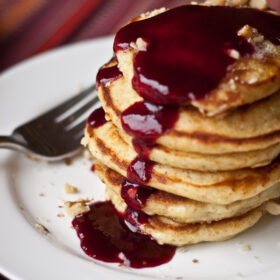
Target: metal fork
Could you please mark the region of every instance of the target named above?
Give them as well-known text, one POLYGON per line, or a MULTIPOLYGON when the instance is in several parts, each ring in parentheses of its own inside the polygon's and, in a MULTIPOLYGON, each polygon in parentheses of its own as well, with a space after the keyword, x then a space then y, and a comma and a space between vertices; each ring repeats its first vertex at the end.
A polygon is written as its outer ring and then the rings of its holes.
POLYGON ((60 160, 74 155, 80 149, 80 142, 85 125, 85 119, 79 122, 79 118, 90 109, 98 102, 97 94, 95 90, 95 85, 93 85, 79 93, 70 99, 32 120, 16 128, 13 132, 11 136, 0 136, 0 148, 7 148, 25 153, 35 158, 43 160, 52 161, 60 160), (82 105, 72 113, 67 115, 67 111, 68 112, 84 100, 91 95, 93 96, 86 103, 82 105))

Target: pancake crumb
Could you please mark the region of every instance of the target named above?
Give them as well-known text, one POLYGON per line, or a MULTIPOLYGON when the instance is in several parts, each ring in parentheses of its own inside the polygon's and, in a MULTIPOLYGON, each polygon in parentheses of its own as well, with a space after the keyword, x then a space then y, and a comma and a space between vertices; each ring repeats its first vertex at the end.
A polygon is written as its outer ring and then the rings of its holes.
POLYGON ((45 194, 41 192, 40 194, 39 192, 39 196, 44 197, 45 195, 45 194))
POLYGON ((245 244, 241 246, 241 250, 244 252, 251 251, 251 246, 247 244, 245 244))
POLYGON ((248 25, 244 25, 238 32, 238 36, 241 36, 246 38, 251 42, 255 44, 258 44, 263 42, 264 40, 264 36, 260 33, 259 33, 257 29, 252 27, 248 25))
POLYGON ((238 271, 237 276, 243 278, 245 276, 241 273, 239 272, 238 271))
POLYGON ((66 212, 69 216, 74 217, 79 214, 84 213, 89 211, 90 209, 88 205, 90 201, 91 200, 86 200, 80 199, 82 200, 72 201, 68 201, 64 202, 64 207, 66 212))
POLYGON ((240 58, 240 54, 237 50, 233 49, 231 49, 228 51, 228 55, 233 58, 237 60, 240 58))
POLYGON ((253 29, 252 27, 248 25, 244 25, 238 32, 238 36, 242 36, 246 38, 248 38, 252 37, 253 33, 253 29))
POLYGON ((62 213, 58 213, 57 216, 58 217, 64 217, 66 216, 62 213))
POLYGON ((194 263, 199 263, 199 260, 195 258, 191 261, 194 263))
POLYGON ((142 50, 146 50, 147 46, 147 42, 145 41, 141 38, 137 38, 136 43, 137 48, 139 51, 142 50))
POLYGON ((49 233, 49 231, 44 225, 37 223, 36 222, 35 227, 36 229, 45 234, 49 233))
POLYGON ((154 10, 149 12, 143 13, 140 15, 141 18, 152 17, 164 12, 165 10, 166 12, 166 8, 165 7, 161 7, 163 8, 155 9, 154 10))
POLYGON ((73 194, 78 192, 78 188, 71 185, 67 183, 66 183, 64 187, 65 188, 65 192, 68 194, 73 194))
POLYGON ((72 161, 71 158, 66 158, 64 161, 67 166, 68 166, 72 165, 72 161))

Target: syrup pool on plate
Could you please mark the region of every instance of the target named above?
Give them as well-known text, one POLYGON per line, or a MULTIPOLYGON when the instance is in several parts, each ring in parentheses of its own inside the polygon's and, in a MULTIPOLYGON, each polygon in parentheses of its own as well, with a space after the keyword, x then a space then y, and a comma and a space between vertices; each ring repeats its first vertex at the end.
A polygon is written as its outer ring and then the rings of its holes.
POLYGON ((129 209, 122 215, 117 212, 111 202, 97 202, 92 205, 90 211, 76 216, 72 223, 80 239, 82 248, 86 254, 95 259, 107 262, 121 263, 127 266, 135 268, 154 267, 165 263, 171 260, 175 252, 175 247, 166 245, 160 245, 148 236, 138 232, 139 225, 146 222, 148 218, 144 213, 129 209))

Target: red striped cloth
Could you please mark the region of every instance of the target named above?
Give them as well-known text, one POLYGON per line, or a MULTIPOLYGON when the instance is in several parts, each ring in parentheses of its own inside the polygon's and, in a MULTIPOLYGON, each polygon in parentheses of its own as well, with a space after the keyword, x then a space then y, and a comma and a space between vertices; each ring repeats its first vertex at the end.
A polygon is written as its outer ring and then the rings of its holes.
POLYGON ((143 12, 164 6, 171 7, 181 5, 191 1, 185 0, 0 0, 0 71, 24 59, 60 45, 64 45, 74 42, 105 35, 112 34, 130 19, 138 15, 143 12))

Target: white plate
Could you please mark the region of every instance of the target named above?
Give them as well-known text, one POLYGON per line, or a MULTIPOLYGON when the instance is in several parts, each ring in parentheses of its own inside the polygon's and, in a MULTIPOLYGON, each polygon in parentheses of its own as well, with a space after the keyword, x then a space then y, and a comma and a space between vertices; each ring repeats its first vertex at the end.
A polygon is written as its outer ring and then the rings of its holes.
MULTIPOLYGON (((0 150, 0 271, 12 279, 33 280, 65 279, 69 280, 84 279, 140 279, 144 278, 183 279, 224 279, 239 279, 244 276, 248 279, 279 279, 280 271, 280 219, 267 216, 254 228, 229 241, 218 243, 205 243, 188 247, 186 252, 178 252, 170 263, 155 268, 143 269, 129 269, 113 264, 102 263, 88 258, 79 247, 79 241, 74 230, 70 228, 72 220, 68 217, 60 218, 56 216, 63 210, 57 207, 62 204, 62 200, 74 200, 80 197, 92 197, 96 199, 103 199, 104 186, 90 169, 90 162, 82 158, 76 158, 70 167, 63 163, 48 164, 31 161, 24 156, 10 151, 0 150), (80 188, 80 194, 65 194, 63 185, 67 182, 80 188), (46 226, 51 233, 47 236, 37 231, 34 226, 37 222, 46 226), (249 244, 252 249, 246 253, 241 250, 242 244, 249 244), (193 258, 199 259, 199 263, 192 263, 193 258)), ((103 38, 98 40, 90 41, 63 48, 35 57, 8 70, 0 76, 0 134, 8 134, 19 124, 62 101, 84 86, 91 84, 94 80, 97 69, 112 56, 112 38, 103 38)))

